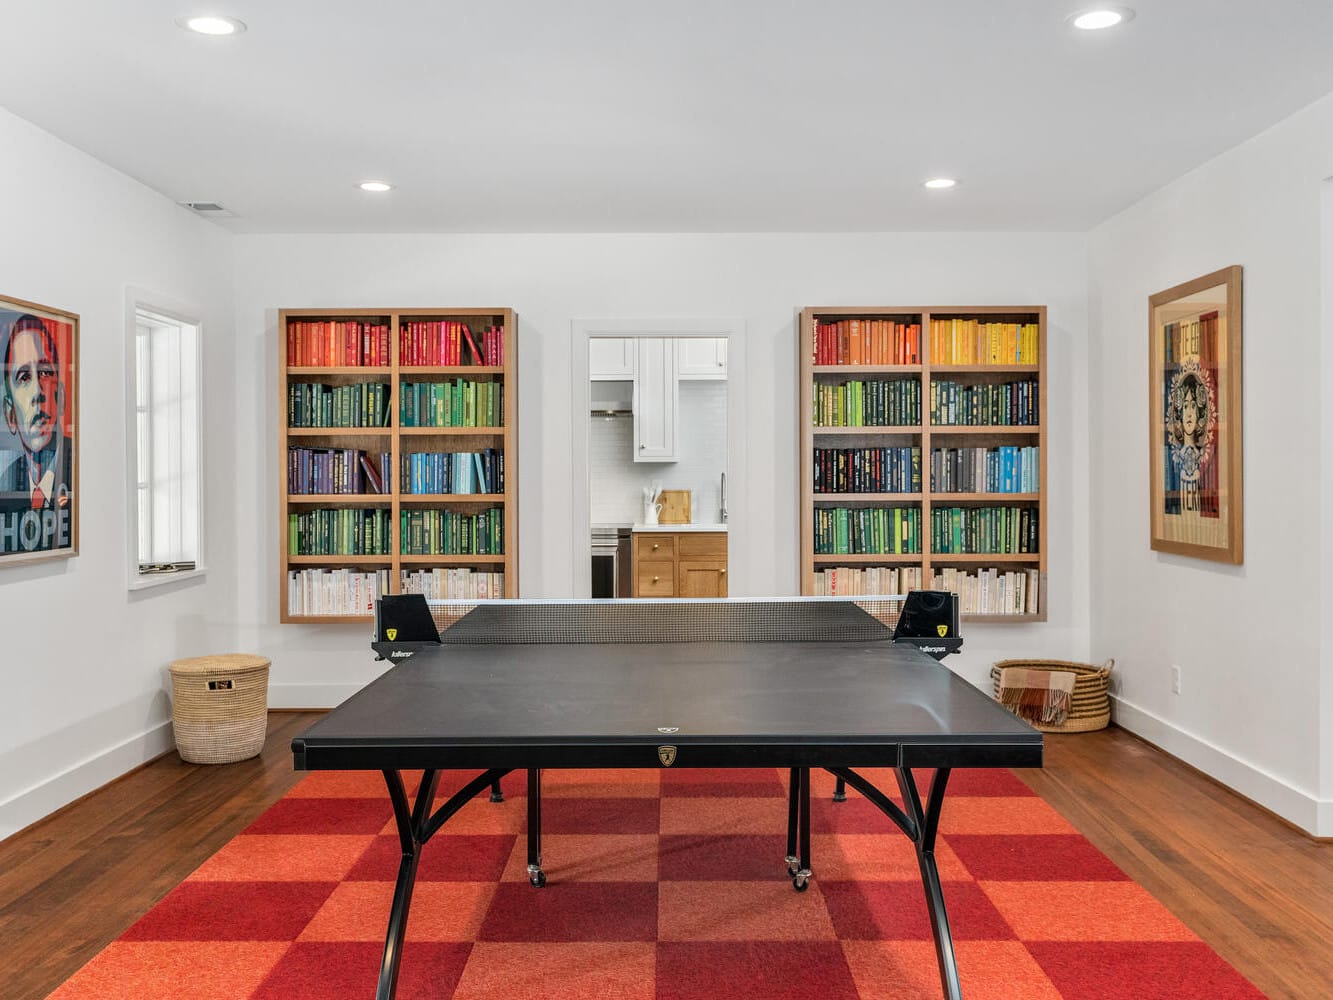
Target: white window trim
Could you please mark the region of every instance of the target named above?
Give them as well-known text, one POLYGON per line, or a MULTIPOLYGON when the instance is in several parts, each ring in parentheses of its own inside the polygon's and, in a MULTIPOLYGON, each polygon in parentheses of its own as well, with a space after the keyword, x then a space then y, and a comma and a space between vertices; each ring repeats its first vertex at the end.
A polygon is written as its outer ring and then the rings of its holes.
POLYGON ((204 326, 198 308, 143 289, 126 287, 125 392, 126 446, 126 527, 127 589, 131 591, 145 590, 205 578, 207 571, 205 539, 206 531, 206 457, 204 451, 204 433, 206 406, 204 394, 204 326), (195 569, 167 573, 141 574, 139 570, 138 534, 138 482, 137 373, 136 358, 138 315, 141 309, 197 328, 195 376, 199 415, 196 425, 196 446, 199 462, 198 530, 196 564, 195 569))

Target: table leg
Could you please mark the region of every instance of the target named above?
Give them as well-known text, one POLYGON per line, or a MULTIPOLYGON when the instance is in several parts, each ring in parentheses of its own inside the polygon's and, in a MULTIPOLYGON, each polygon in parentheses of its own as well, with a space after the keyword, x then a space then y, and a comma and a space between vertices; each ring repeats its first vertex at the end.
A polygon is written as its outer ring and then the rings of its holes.
POLYGON ((914 842, 926 895, 944 996, 949 1000, 961 1000, 961 989, 951 931, 935 856, 935 843, 941 809, 950 769, 941 767, 934 772, 924 809, 911 770, 899 767, 896 772, 905 807, 919 827, 914 842))
POLYGON ((786 860, 788 873, 793 879, 794 888, 799 892, 807 891, 811 875, 810 822, 810 768, 791 768, 789 786, 787 855, 786 860))
POLYGON ((528 792, 527 815, 527 870, 531 885, 540 888, 546 884, 546 877, 542 868, 541 847, 541 785, 540 770, 534 768, 527 771, 527 788, 528 792))
POLYGON ((794 767, 790 769, 786 856, 785 861, 789 876, 795 876, 799 868, 800 859, 797 855, 797 837, 799 802, 800 772, 799 768, 794 767))
POLYGON ((393 807, 402 853, 389 920, 376 995, 377 1000, 392 1000, 395 994, 405 930, 424 838, 422 834, 429 815, 438 782, 438 771, 424 771, 414 809, 409 813, 406 792, 399 771, 385 770, 384 775, 393 807))

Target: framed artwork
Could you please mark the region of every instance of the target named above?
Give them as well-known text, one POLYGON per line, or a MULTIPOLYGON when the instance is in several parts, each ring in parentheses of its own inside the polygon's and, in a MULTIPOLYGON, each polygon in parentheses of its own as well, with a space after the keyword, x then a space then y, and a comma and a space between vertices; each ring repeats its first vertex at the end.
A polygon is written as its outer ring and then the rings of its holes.
POLYGON ((4 417, 0 434, 0 565, 74 556, 78 550, 78 315, 20 300, 0 297, 0 351, 3 358, 3 383, 0 387, 0 412, 4 417))
POLYGON ((1152 295, 1149 301, 1150 491, 1151 549, 1233 564, 1243 563, 1242 443, 1242 268, 1234 265, 1152 295))

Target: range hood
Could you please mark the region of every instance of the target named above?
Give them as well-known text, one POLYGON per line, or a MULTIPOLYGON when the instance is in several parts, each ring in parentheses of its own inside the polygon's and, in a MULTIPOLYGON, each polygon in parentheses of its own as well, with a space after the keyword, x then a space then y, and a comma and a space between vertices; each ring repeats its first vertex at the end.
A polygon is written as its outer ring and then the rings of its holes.
POLYGON ((629 380, 595 380, 590 383, 591 415, 612 417, 632 415, 633 382, 629 380))

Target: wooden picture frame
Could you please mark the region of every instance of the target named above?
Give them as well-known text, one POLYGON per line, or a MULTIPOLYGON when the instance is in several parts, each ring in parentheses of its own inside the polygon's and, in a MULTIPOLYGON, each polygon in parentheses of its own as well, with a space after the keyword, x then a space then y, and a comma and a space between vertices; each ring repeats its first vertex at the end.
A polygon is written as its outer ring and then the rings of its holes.
POLYGON ((0 297, 0 417, 0 566, 76 556, 78 552, 78 315, 18 299, 0 297))
POLYGON ((1230 266, 1155 294, 1149 298, 1150 541, 1152 550, 1235 564, 1243 563, 1242 422, 1242 267, 1230 266))

